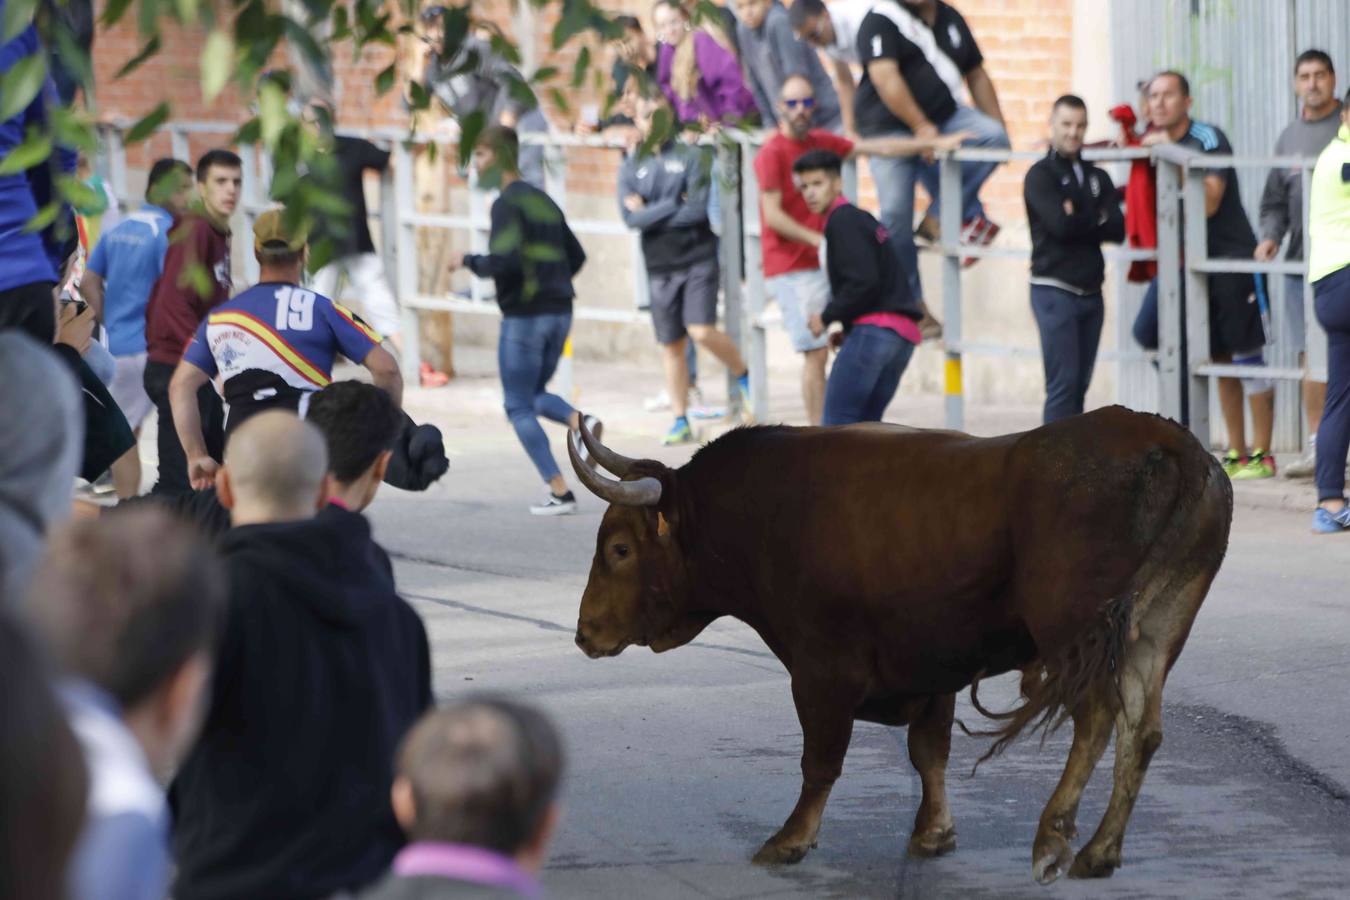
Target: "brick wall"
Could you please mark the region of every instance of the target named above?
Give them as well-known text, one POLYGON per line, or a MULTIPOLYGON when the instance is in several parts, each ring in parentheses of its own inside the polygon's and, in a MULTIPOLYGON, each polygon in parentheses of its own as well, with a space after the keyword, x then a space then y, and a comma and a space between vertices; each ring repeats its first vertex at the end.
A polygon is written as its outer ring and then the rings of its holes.
MULTIPOLYGON (((1072 0, 962 0, 959 5, 979 40, 997 88, 1015 148, 1029 148, 1042 138, 1051 100, 1072 86, 1072 0)), ((131 16, 116 28, 99 32, 95 47, 95 74, 101 113, 129 118, 139 117, 166 98, 172 101, 177 119, 239 122, 247 117, 247 103, 230 87, 212 104, 203 104, 198 81, 202 34, 170 29, 160 55, 129 77, 115 81, 112 76, 142 45, 131 16)), ((376 74, 398 56, 411 63, 416 50, 409 42, 398 49, 369 48, 355 61, 344 48, 334 63, 339 82, 340 118, 348 127, 403 126, 408 122, 396 92, 378 98, 373 86, 376 74)), ((569 189, 584 193, 609 194, 618 164, 613 152, 582 151, 568 164, 569 189)), ((566 82, 582 45, 577 40, 560 52, 550 50, 549 37, 558 15, 557 4, 534 12, 534 46, 539 64, 558 67, 562 84, 566 82)), ((1020 186, 1024 165, 1002 168, 986 187, 984 196, 992 215, 1005 222, 1021 219, 1020 186)), ((603 95, 589 83, 579 92, 567 91, 574 101, 566 113, 545 98, 549 114, 556 127, 570 127, 583 103, 603 103, 603 95)), ((497 22, 515 40, 512 0, 475 0, 474 13, 497 22)), ((650 4, 642 0, 608 0, 602 8, 634 14, 649 22, 650 4)), ((129 161, 133 168, 142 168, 147 158, 168 153, 168 139, 160 136, 150 142, 149 149, 133 151, 129 161)), ((217 140, 202 136, 191 143, 194 156, 217 140)), ((603 48, 592 45, 593 60, 605 66, 608 60, 603 48)))

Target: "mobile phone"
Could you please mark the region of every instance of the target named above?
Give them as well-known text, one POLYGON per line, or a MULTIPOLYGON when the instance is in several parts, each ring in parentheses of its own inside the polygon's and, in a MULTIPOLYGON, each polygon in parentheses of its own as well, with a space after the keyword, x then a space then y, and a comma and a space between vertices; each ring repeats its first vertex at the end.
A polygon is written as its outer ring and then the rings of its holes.
POLYGON ((75 309, 75 315, 78 316, 84 314, 88 307, 88 303, 81 298, 67 294, 64 294, 61 298, 62 305, 74 305, 75 309))

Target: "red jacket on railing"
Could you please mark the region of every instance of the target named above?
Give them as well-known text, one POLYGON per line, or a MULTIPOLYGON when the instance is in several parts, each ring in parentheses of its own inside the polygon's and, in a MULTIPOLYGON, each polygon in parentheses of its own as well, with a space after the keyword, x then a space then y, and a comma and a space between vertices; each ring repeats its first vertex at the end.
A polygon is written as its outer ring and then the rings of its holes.
MULTIPOLYGON (((1140 249, 1153 249, 1157 247, 1156 203, 1156 184, 1153 165, 1149 159, 1132 160, 1128 181, 1125 188, 1125 232, 1129 246, 1140 249)), ((1134 109, 1128 104, 1122 104, 1110 110, 1109 116, 1121 125, 1123 146, 1139 146, 1142 140, 1135 132, 1136 117, 1134 109)), ((1157 275, 1157 261, 1137 260, 1131 263, 1128 278, 1131 282, 1149 282, 1157 275)))

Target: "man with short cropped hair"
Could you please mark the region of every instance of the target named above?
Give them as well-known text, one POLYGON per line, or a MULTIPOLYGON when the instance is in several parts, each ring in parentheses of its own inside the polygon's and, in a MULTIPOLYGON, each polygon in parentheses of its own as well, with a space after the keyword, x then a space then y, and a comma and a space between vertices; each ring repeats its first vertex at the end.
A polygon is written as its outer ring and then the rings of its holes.
POLYGON ((362 897, 368 900, 401 900, 478 897, 537 897, 537 878, 559 816, 556 799, 564 758, 558 734, 546 717, 530 707, 508 701, 484 698, 469 700, 426 714, 409 734, 398 756, 398 772, 391 793, 394 812, 411 842, 393 861, 391 876, 362 897))
MULTIPOLYGON (((175 427, 168 386, 184 349, 207 313, 230 297, 231 285, 229 220, 239 200, 242 184, 242 162, 234 152, 217 148, 203 155, 196 166, 196 179, 200 208, 180 216, 174 223, 162 269, 146 307, 147 360, 143 387, 159 413, 158 441, 159 467, 154 493, 172 493, 190 490, 186 458, 175 427)), ((196 394, 209 454, 218 459, 223 448, 224 409, 215 391, 205 384, 196 394)))
MULTIPOLYGON (((1336 78, 1331 58, 1323 51, 1314 49, 1302 52, 1295 62, 1294 87, 1302 104, 1299 117, 1285 128, 1277 140, 1273 153, 1277 156, 1316 157, 1337 136, 1342 106, 1336 95, 1336 78)), ((1303 259, 1303 221, 1302 174, 1299 169, 1275 169, 1270 172, 1261 197, 1259 227, 1260 239, 1253 257, 1264 262, 1275 259, 1285 235, 1289 237, 1285 260, 1296 261, 1303 259)), ((1307 430, 1307 455, 1284 468, 1284 476, 1290 478, 1310 478, 1315 470, 1316 436, 1326 397, 1326 383, 1311 379, 1305 375, 1302 384, 1302 398, 1307 430)), ((1284 275, 1284 294, 1286 333, 1280 337, 1298 350, 1300 367, 1306 363, 1306 330, 1304 310, 1304 280, 1302 275, 1284 275)))
POLYGON ((169 873, 168 841, 169 815, 158 780, 169 776, 195 737, 212 667, 210 660, 224 602, 224 572, 205 542, 160 510, 141 509, 115 520, 82 520, 55 534, 29 597, 28 614, 72 680, 63 689, 73 729, 82 743, 92 779, 87 822, 70 870, 71 896, 82 900, 109 897, 157 900, 165 896, 169 873))
POLYGON ((210 311, 187 346, 169 387, 174 419, 187 460, 188 477, 193 489, 210 487, 218 464, 209 451, 194 398, 219 375, 223 396, 230 409, 227 434, 258 411, 277 408, 302 411, 308 396, 330 383, 333 363, 339 354, 368 368, 376 385, 386 390, 397 405, 401 402, 403 382, 394 356, 381 346, 381 336, 343 306, 301 285, 308 243, 304 228, 288 219, 287 210, 277 208, 263 212, 253 224, 255 253, 261 268, 259 283, 210 311))
POLYGON ((1106 172, 1080 158, 1088 118, 1085 102, 1075 95, 1063 95, 1053 103, 1050 120, 1050 151, 1030 168, 1024 182, 1024 196, 1032 242, 1031 277, 1031 304, 1040 334, 1046 389, 1043 423, 1082 413, 1096 358, 1104 316, 1104 303, 1101 291, 1105 268, 1100 244, 1104 241, 1120 242, 1124 237, 1124 219, 1119 195, 1106 172))
MULTIPOLYGON (((253 416, 232 432, 216 483, 220 500, 232 513, 233 527, 219 543, 228 576, 230 599, 207 716, 200 739, 177 774, 170 793, 175 815, 174 849, 179 873, 171 896, 185 900, 224 897, 327 897, 361 889, 385 872, 404 841, 388 804, 397 742, 432 701, 429 646, 421 619, 396 593, 390 560, 372 539, 370 525, 354 508, 372 495, 387 456, 374 435, 365 452, 339 461, 348 474, 375 449, 375 461, 336 494, 323 433, 286 410, 268 410, 253 416)), ((393 426, 392 410, 384 411, 384 425, 393 426)))
POLYGON ((885 228, 868 213, 847 202, 843 195, 840 156, 820 148, 803 154, 793 166, 810 212, 825 216, 826 270, 829 278, 831 299, 822 312, 811 315, 809 326, 814 336, 822 336, 830 324, 840 322, 839 351, 826 385, 823 424, 829 426, 881 420, 916 346, 921 342, 918 321, 923 313, 908 291, 904 273, 885 228))
MULTIPOLYGON (((1238 480, 1274 477, 1276 464, 1270 449, 1274 420, 1274 386, 1267 378, 1217 378, 1217 391, 1230 447, 1222 459, 1226 474, 1238 480), (1255 445, 1249 453, 1245 431, 1244 394, 1250 404, 1255 445)), ((1265 282, 1249 273, 1224 273, 1208 275, 1209 357, 1214 362, 1258 366, 1264 363, 1263 350, 1266 340, 1259 299, 1265 282)), ((1140 142, 1147 147, 1168 143, 1205 154, 1224 156, 1233 152, 1225 134, 1214 125, 1193 120, 1190 116, 1192 101, 1189 82, 1181 73, 1168 70, 1155 75, 1148 85, 1149 115, 1153 128, 1140 142)), ((1207 256, 1216 259, 1251 259, 1258 243, 1242 206, 1235 169, 1231 167, 1190 171, 1204 180, 1207 256)), ((1159 347, 1157 278, 1148 288, 1132 330, 1137 341, 1148 350, 1159 347)))

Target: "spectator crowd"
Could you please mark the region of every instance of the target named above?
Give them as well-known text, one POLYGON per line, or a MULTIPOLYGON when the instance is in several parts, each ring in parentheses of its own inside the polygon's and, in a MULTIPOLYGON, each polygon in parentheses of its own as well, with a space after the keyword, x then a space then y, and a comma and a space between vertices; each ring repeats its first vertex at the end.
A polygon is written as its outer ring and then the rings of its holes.
MULTIPOLYGON (((556 817, 564 754, 554 727, 536 709, 484 696, 436 709, 428 637, 363 514, 382 486, 423 491, 449 469, 439 430, 402 412, 400 313, 366 228, 361 173, 386 168, 389 154, 342 135, 330 144, 351 220, 309 227, 297 210, 278 206, 259 215, 251 228, 259 282, 241 289, 231 279, 229 223, 241 197, 242 161, 227 147, 151 165, 143 204, 89 238, 52 186, 78 170, 78 155, 58 147, 50 163, 0 176, 0 517, 0 714, 7 749, 0 770, 0 897, 400 897, 533 895, 556 817), (152 411, 159 417, 157 471, 145 496, 136 442, 152 411), (115 506, 74 499, 75 478, 110 481, 115 506), (337 248, 329 265, 309 277, 309 247, 321 238, 337 248), (369 382, 333 379, 339 357, 367 369, 369 382), (331 298, 341 277, 351 281, 361 314, 331 298), (49 205, 60 212, 38 232, 25 225, 49 205)), ((696 135, 728 128, 760 128, 756 158, 765 284, 802 359, 801 393, 812 425, 880 421, 921 341, 941 337, 918 272, 916 239, 942 240, 933 207, 915 217, 916 184, 938 201, 937 156, 961 147, 1008 148, 1008 132, 976 36, 955 7, 937 0, 736 0, 733 8, 656 0, 653 41, 636 18, 620 18, 605 113, 581 124, 627 143, 615 198, 622 221, 639 233, 672 420, 664 444, 696 442, 689 415, 693 344, 723 363, 748 407, 748 366, 718 320, 721 229, 718 163, 696 135), (843 166, 865 156, 878 190, 876 215, 844 197, 843 166)), ((481 184, 496 191, 487 253, 454 255, 450 267, 493 280, 503 316, 497 355, 506 418, 548 492, 531 514, 564 516, 577 508, 540 420, 601 436, 603 423, 547 390, 571 330, 575 279, 587 256, 543 184, 544 157, 518 135, 550 129, 542 109, 504 87, 515 74, 488 23, 476 20, 454 55, 443 48, 445 8, 429 7, 419 17, 431 93, 451 116, 487 115, 472 149, 481 184)), ((1201 169, 1210 258, 1304 261, 1306 274, 1285 279, 1287 338, 1305 353, 1304 279, 1328 339, 1328 380, 1301 386, 1313 452, 1288 469, 1316 481, 1315 532, 1350 532, 1343 482, 1350 439, 1350 118, 1327 53, 1304 51, 1291 73, 1302 107, 1273 152, 1318 158, 1305 199, 1298 171, 1270 172, 1252 229, 1230 164, 1201 169)), ((1081 155, 1090 112, 1081 98, 1065 93, 1050 108, 1047 151, 1024 178, 1032 247, 1029 305, 1041 337, 1048 422, 1083 412, 1104 319, 1102 243, 1149 244, 1157 202, 1148 160, 1135 163, 1123 188, 1081 155)), ((1172 145, 1221 158, 1234 153, 1222 129, 1194 117, 1186 76, 1164 70, 1142 84, 1143 128, 1130 108, 1113 110, 1125 145, 1172 145)), ((1206 275, 1210 359, 1255 368, 1272 336, 1265 278, 1247 272, 1206 275)), ((1272 478, 1273 386, 1258 374, 1218 379, 1229 442, 1222 464, 1233 480, 1272 478)), ((995 163, 962 162, 961 245, 984 246, 998 234, 979 197, 995 163)), ((0 128, 0 156, 73 100, 56 76, 0 128)), ((28 23, 0 46, 0 75, 47 51, 40 28, 28 23)), ((1156 268, 1132 334, 1147 349, 1160 343, 1156 268)), ((304 106, 307 125, 330 141, 334 109, 320 100, 304 106)))

